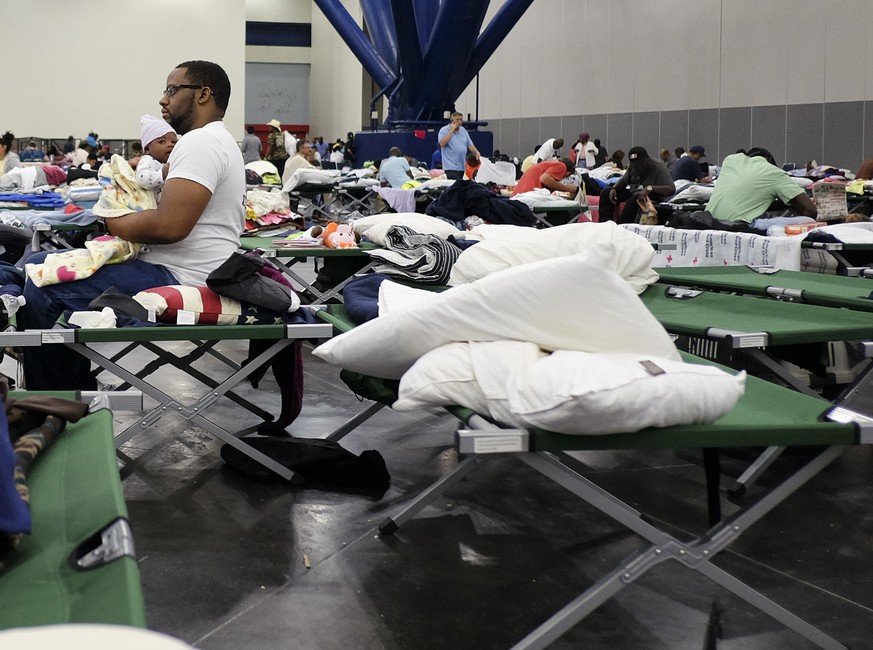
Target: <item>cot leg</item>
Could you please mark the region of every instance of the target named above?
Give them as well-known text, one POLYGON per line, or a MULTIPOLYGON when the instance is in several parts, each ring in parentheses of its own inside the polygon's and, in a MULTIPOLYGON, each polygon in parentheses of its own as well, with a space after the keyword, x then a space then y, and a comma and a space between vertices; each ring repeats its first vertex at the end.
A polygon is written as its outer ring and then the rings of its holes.
POLYGON ((829 650, 845 650, 845 646, 711 563, 711 559, 741 534, 833 461, 842 453, 842 448, 834 446, 827 448, 755 503, 711 529, 702 537, 690 542, 681 542, 639 517, 639 513, 566 466, 550 454, 520 454, 519 458, 614 519, 648 540, 653 544, 631 557, 550 618, 516 645, 515 649, 545 648, 611 597, 625 585, 631 583, 652 567, 669 559, 674 559, 697 571, 820 647, 829 650))
POLYGON ((364 422, 373 416, 386 405, 375 402, 365 409, 358 413, 343 424, 326 437, 327 440, 335 442, 339 441, 364 422))
POLYGON ((745 495, 749 487, 754 484, 757 480, 778 457, 784 451, 785 447, 771 446, 766 449, 736 480, 732 486, 727 488, 727 492, 733 496, 741 497, 745 495))
POLYGON ((412 518, 422 509, 444 493, 448 489, 457 483, 474 469, 481 462, 481 458, 477 456, 468 456, 456 466, 453 471, 430 486, 409 503, 397 514, 384 520, 379 526, 378 530, 381 535, 391 535, 395 532, 406 522, 412 518))

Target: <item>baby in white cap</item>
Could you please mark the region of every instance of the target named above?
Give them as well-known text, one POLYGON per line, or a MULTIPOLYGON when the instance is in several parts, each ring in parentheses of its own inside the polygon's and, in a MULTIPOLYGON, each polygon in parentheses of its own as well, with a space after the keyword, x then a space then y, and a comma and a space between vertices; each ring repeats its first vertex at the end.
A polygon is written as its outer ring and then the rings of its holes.
POLYGON ((173 127, 162 119, 146 114, 141 117, 141 141, 143 146, 144 154, 136 166, 136 180, 141 187, 159 192, 162 187, 168 171, 168 158, 177 140, 177 135, 173 127))

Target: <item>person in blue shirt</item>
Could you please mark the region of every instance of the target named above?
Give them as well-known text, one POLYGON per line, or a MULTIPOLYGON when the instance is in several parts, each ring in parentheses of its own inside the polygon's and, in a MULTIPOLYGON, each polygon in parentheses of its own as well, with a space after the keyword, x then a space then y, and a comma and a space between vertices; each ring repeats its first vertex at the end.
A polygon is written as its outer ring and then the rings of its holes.
POLYGON ((691 146, 688 154, 681 157, 675 162, 672 171, 672 178, 675 180, 686 180, 694 182, 707 183, 713 181, 704 171, 700 163, 700 159, 705 156, 705 148, 699 145, 691 146))
POLYGON ((398 147, 392 147, 389 151, 389 157, 382 161, 379 168, 379 180, 389 185, 393 188, 401 188, 405 183, 413 178, 408 161, 402 156, 401 151, 398 147))
POLYGON ((463 124, 463 117, 461 113, 455 111, 451 116, 451 122, 439 130, 438 139, 442 155, 442 166, 448 179, 461 180, 465 172, 466 156, 468 151, 473 152, 478 160, 480 155, 463 124))
POLYGON ((22 162, 43 162, 49 159, 42 150, 38 149, 34 141, 29 141, 27 144, 25 149, 20 152, 19 157, 22 162))

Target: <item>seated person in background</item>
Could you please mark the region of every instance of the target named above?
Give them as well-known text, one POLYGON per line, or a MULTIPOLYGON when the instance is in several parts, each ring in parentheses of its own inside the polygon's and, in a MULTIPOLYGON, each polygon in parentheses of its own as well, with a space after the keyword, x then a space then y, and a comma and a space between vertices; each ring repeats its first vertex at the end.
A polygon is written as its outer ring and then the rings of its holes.
POLYGON ((472 152, 468 152, 466 159, 464 179, 474 181, 478 172, 481 163, 479 157, 472 152))
MULTIPOLYGON (((208 275, 237 250, 245 218, 245 173, 242 155, 234 137, 223 122, 231 91, 229 77, 219 65, 204 61, 189 61, 179 64, 169 75, 159 104, 167 121, 182 135, 171 155, 170 168, 158 207, 113 218, 106 223, 109 232, 128 241, 148 244, 148 251, 140 252, 138 259, 100 267, 89 277, 72 282, 37 287, 28 279, 23 290, 28 304, 17 313, 18 325, 26 329, 50 329, 65 310, 87 310, 90 302, 112 286, 128 296, 149 288, 182 283, 191 286, 204 286, 208 275)), ((25 355, 24 369, 27 388, 32 390, 95 389, 97 383, 89 374, 90 362, 83 356, 61 345, 29 347, 25 355)), ((30 256, 27 263, 41 263, 49 253, 43 252, 30 256)))
POLYGON ((142 143, 139 141, 133 141, 130 146, 131 152, 131 156, 128 160, 129 165, 135 170, 139 161, 142 157, 143 153, 142 143))
POLYGON ((81 168, 89 170, 97 172, 100 164, 97 153, 92 151, 88 155, 86 159, 86 163, 81 168))
POLYGON ((675 180, 686 180, 694 182, 705 183, 713 182, 712 180, 703 170, 699 161, 705 156, 705 148, 699 145, 695 145, 690 148, 688 155, 681 157, 675 164, 672 171, 672 178, 675 180))
POLYGON ((663 161, 651 159, 644 147, 634 146, 628 153, 628 168, 624 176, 611 188, 606 188, 600 193, 599 216, 600 222, 614 220, 615 206, 620 202, 625 202, 624 208, 615 220, 618 224, 636 223, 639 207, 637 203, 638 199, 650 198, 654 203, 658 203, 666 197, 675 193, 675 185, 663 161))
POLYGON ((625 156, 625 152, 619 149, 614 152, 610 158, 606 161, 612 164, 619 169, 623 169, 625 168, 623 160, 625 156))
POLYGON ((169 170, 168 159, 177 141, 177 135, 175 129, 162 119, 146 114, 141 117, 141 141, 144 146, 144 154, 141 158, 136 168, 136 181, 142 188, 159 192, 163 185, 169 170))
POLYGON ((863 162, 855 175, 855 179, 869 180, 873 180, 873 158, 869 158, 863 162))
POLYGON ((398 147, 392 147, 389 151, 389 157, 381 162, 378 174, 378 178, 383 184, 395 188, 401 188, 405 183, 413 178, 408 161, 402 156, 401 151, 398 147))
POLYGON ((440 148, 437 148, 432 155, 430 169, 442 169, 442 153, 440 148))
POLYGON ((12 149, 13 147, 14 135, 8 131, 0 137, 0 175, 8 173, 13 169, 17 168, 22 166, 20 158, 12 149))
POLYGON ((87 156, 94 148, 88 141, 83 140, 73 152, 67 155, 67 160, 72 167, 77 167, 87 162, 87 156))
POLYGON ((55 145, 50 145, 47 153, 47 157, 49 162, 54 165, 59 165, 65 161, 65 157, 63 153, 59 151, 55 145))
POLYGON ((282 177, 283 186, 295 171, 302 168, 315 168, 313 161, 315 160, 311 145, 306 141, 301 139, 296 142, 296 153, 286 161, 282 177))
POLYGON ((560 151, 563 146, 564 142, 562 138, 550 138, 543 143, 535 152, 533 156, 533 165, 544 161, 556 159, 560 157, 560 151))
POLYGON ((676 162, 676 158, 670 153, 668 149, 665 148, 660 150, 659 155, 662 162, 663 161, 672 175, 674 168, 676 162))
POLYGON ((96 152, 91 151, 87 155, 86 162, 76 167, 72 165, 67 172, 67 182, 70 183, 77 180, 84 179, 98 179, 98 171, 101 163, 99 163, 96 152))
POLYGON ((340 165, 344 163, 345 159, 343 151, 343 147, 341 143, 337 142, 332 146, 331 151, 329 155, 329 162, 335 165, 340 165))
POLYGON ((723 221, 743 221, 750 224, 753 229, 766 231, 769 226, 808 222, 817 217, 817 208, 803 188, 793 181, 784 170, 778 167, 771 153, 766 149, 755 147, 744 153, 731 154, 724 159, 715 188, 706 208, 716 219, 723 221), (787 205, 795 217, 772 217, 766 212, 777 199, 787 205))
POLYGON ((563 179, 575 172, 575 164, 568 158, 556 161, 545 161, 532 166, 522 175, 511 194, 512 196, 537 189, 545 188, 554 191, 560 191, 574 194, 579 190, 576 185, 562 183, 563 179))
POLYGON ((27 144, 25 149, 20 152, 19 157, 22 162, 43 162, 48 160, 48 158, 42 150, 37 148, 36 143, 31 140, 27 144))

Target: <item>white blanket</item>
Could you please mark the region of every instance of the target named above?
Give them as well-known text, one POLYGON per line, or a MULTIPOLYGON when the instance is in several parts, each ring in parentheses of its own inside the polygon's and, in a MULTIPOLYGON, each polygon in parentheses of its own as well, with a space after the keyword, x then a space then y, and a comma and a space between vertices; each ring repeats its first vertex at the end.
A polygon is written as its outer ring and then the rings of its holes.
POLYGON ((512 163, 503 161, 499 162, 493 162, 483 156, 480 160, 480 167, 476 175, 476 181, 484 184, 491 182, 504 186, 514 186, 516 183, 516 168, 512 163))
POLYGON ((327 170, 307 168, 301 168, 294 171, 282 188, 282 192, 289 192, 305 184, 326 185, 332 185, 339 179, 342 174, 339 170, 327 170))
POLYGON ((855 243, 862 244, 873 243, 873 222, 860 222, 856 223, 844 223, 818 227, 814 232, 821 233, 826 233, 833 236, 843 243, 855 243))

